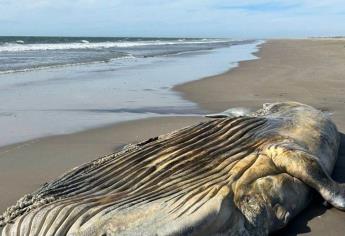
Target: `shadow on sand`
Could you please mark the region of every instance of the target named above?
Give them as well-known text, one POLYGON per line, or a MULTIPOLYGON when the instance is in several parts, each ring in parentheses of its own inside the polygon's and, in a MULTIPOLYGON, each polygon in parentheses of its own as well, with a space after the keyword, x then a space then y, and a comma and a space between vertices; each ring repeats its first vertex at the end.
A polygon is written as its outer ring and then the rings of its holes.
MULTIPOLYGON (((324 214, 327 209, 323 204, 323 199, 318 195, 316 195, 311 204, 301 213, 291 221, 287 227, 271 235, 272 236, 292 236, 301 234, 311 232, 311 230, 308 225, 308 222, 312 219, 321 215, 324 214)), ((336 163, 334 171, 332 176, 334 180, 341 183, 345 183, 345 134, 340 133, 341 137, 340 144, 338 159, 336 163)))

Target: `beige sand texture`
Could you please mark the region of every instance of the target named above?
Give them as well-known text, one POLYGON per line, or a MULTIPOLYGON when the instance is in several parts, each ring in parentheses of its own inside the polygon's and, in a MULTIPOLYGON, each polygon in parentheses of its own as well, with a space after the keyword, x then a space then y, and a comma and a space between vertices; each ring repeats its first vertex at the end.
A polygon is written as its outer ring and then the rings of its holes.
MULTIPOLYGON (((181 92, 182 96, 199 104, 202 108, 214 112, 221 111, 229 108, 242 106, 255 109, 267 102, 293 100, 309 104, 326 111, 330 112, 340 131, 345 132, 345 41, 339 40, 269 40, 261 49, 258 55, 261 59, 252 61, 242 62, 239 67, 220 75, 188 83, 176 87, 176 91, 181 92)), ((156 118, 127 122, 70 135, 50 137, 0 148, 0 212, 12 204, 25 193, 32 192, 45 182, 57 177, 65 171, 73 167, 113 151, 123 145, 177 129, 202 120, 202 117, 168 117, 166 118, 156 118)), ((345 213, 334 209, 326 209, 322 204, 322 200, 316 197, 312 204, 294 220, 287 227, 276 235, 344 235, 345 229, 345 213)), ((337 181, 345 182, 345 138, 343 134, 341 149, 334 176, 337 181)))

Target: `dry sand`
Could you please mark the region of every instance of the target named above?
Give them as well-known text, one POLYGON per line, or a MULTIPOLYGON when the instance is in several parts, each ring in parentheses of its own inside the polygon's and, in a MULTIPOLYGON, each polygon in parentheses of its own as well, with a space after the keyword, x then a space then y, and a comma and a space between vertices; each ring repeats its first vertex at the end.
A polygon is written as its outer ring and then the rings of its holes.
MULTIPOLYGON (((292 100, 303 102, 333 113, 333 118, 341 132, 345 132, 345 41, 341 40, 272 40, 264 44, 258 55, 261 59, 253 61, 242 62, 239 67, 223 74, 177 86, 176 88, 185 98, 197 102, 202 108, 212 111, 221 111, 231 107, 243 106, 255 109, 265 102, 292 100)), ((130 142, 134 142, 179 128, 204 119, 200 117, 167 117, 165 118, 155 118, 126 122, 102 128, 95 129, 70 135, 55 136, 0 148, 0 212, 12 204, 21 196, 38 188, 41 184, 54 178, 75 166, 111 152, 130 142)), ((311 205, 294 220, 290 224, 285 230, 281 231, 276 235, 343 235, 345 231, 345 213, 336 210, 323 208, 321 199, 316 198, 311 205)), ((345 136, 343 136, 339 160, 336 166, 334 178, 345 183, 345 136)))

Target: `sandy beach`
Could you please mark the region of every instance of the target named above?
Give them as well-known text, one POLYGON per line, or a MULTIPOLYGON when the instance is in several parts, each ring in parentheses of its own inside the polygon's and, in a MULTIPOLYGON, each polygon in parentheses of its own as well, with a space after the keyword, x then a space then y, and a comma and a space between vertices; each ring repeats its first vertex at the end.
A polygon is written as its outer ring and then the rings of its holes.
MULTIPOLYGON (((202 109, 212 112, 222 111, 231 107, 247 107, 254 110, 260 107, 263 103, 290 100, 306 103, 330 113, 340 132, 345 132, 345 69, 344 65, 345 57, 345 40, 324 40, 309 39, 307 40, 269 40, 261 46, 260 50, 256 55, 261 59, 241 62, 238 67, 220 75, 210 77, 176 86, 174 90, 180 93, 182 97, 198 104, 202 109)), ((26 193, 32 192, 42 184, 58 176, 73 167, 119 149, 126 144, 135 142, 183 127, 206 119, 200 116, 182 116, 176 117, 153 118, 124 122, 109 126, 90 130, 68 135, 61 135, 44 138, 0 148, 0 208, 1 212, 26 193)), ((322 205, 322 200, 316 197, 312 204, 277 235, 342 235, 345 231, 345 213, 332 208, 328 209, 322 205)), ((337 164, 334 173, 334 179, 345 183, 345 136, 342 134, 342 143, 337 164)))

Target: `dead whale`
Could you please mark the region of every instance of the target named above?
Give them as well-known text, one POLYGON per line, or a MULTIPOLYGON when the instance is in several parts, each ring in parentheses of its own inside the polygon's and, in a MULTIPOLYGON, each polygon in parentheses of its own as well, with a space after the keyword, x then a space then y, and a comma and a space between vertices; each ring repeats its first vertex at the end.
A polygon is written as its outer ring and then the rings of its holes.
POLYGON ((0 217, 0 224, 4 225, 3 235, 129 235, 266 235, 285 226, 292 218, 308 205, 313 188, 328 202, 339 209, 345 209, 345 188, 330 178, 337 156, 339 141, 339 135, 336 127, 327 114, 303 104, 292 102, 265 104, 261 110, 241 116, 229 117, 230 113, 214 114, 217 118, 133 145, 129 145, 121 151, 101 158, 73 169, 56 180, 45 185, 34 193, 26 195, 0 217))

